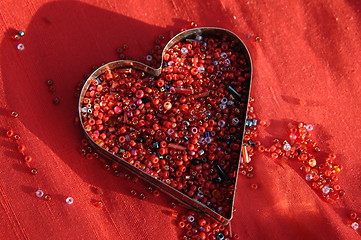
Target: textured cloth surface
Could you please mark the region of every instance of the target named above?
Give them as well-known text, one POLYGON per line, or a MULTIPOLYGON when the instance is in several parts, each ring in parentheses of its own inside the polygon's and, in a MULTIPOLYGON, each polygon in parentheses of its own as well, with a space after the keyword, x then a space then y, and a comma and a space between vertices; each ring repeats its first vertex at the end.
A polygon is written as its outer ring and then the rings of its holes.
POLYGON ((232 0, 196 1, 180 0, 120 1, 116 0, 88 1, 2 0, 0 4, 1 57, 0 84, 0 160, 0 239, 178 239, 181 232, 176 226, 175 220, 168 214, 172 200, 162 194, 157 198, 148 196, 144 201, 130 194, 130 189, 146 192, 145 187, 115 176, 103 169, 99 161, 87 160, 80 155, 82 133, 79 126, 74 126, 73 120, 77 113, 76 87, 84 74, 91 73, 92 67, 118 59, 115 49, 125 44, 129 45, 128 56, 143 57, 154 45, 154 40, 163 33, 168 40, 170 31, 176 32, 193 20, 200 26, 212 26, 226 28, 236 33, 249 48, 254 66, 252 95, 255 99, 254 107, 259 118, 270 120, 270 127, 260 131, 259 139, 268 146, 274 138, 286 139, 288 121, 300 121, 315 124, 315 137, 324 153, 335 152, 344 168, 338 180, 346 192, 345 198, 333 204, 326 203, 311 188, 296 165, 274 160, 258 152, 253 159, 255 176, 252 180, 241 177, 238 181, 232 230, 243 239, 358 239, 360 232, 350 228, 347 216, 351 210, 361 211, 361 172, 359 146, 361 140, 360 77, 361 23, 360 2, 355 0, 280 1, 240 1, 232 0), (30 174, 15 143, 8 140, 4 132, 10 128, 19 133, 28 153, 34 158, 32 165, 40 172, 35 176, 30 174), (52 196, 52 201, 43 201, 34 195, 38 188, 52 196), (25 30, 25 36, 18 42, 9 38, 16 30, 25 30), (56 91, 52 94, 45 83, 47 79, 54 79, 56 91), (102 210, 93 206, 94 201, 103 201, 105 206, 102 210), (74 204, 68 206, 64 201, 67 196, 74 197, 74 204), (13 109, 21 115, 15 119, 8 115, 13 109), (61 101, 57 106, 52 103, 53 97, 59 97, 61 101), (21 41, 26 49, 20 52, 16 47, 21 41), (252 182, 259 185, 258 191, 250 188, 252 182), (103 190, 103 194, 96 193, 95 188, 103 190), (258 35, 262 42, 254 41, 258 35))

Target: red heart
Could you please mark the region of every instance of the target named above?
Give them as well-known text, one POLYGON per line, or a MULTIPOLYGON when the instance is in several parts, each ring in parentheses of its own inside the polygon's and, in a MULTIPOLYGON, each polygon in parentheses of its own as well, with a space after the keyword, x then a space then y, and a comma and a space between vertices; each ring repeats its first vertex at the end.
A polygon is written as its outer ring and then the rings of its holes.
POLYGON ((230 31, 218 28, 197 28, 182 32, 169 41, 163 50, 161 68, 155 69, 135 61, 117 61, 106 64, 95 71, 87 80, 82 91, 79 104, 80 119, 88 138, 104 155, 116 161, 185 204, 202 211, 222 222, 228 222, 232 218, 234 195, 240 160, 240 155, 248 103, 252 69, 249 53, 241 40, 230 31))

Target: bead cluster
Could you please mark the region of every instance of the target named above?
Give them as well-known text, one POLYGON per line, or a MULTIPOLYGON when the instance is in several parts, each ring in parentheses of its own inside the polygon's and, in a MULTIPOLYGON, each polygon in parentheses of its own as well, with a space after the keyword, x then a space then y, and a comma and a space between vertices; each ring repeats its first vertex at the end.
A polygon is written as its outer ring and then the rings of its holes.
POLYGON ((260 152, 268 152, 274 160, 283 159, 288 160, 293 159, 301 164, 300 170, 304 173, 304 177, 306 181, 310 182, 311 186, 327 201, 331 201, 340 199, 345 195, 345 191, 341 189, 341 186, 337 183, 338 179, 338 175, 342 169, 342 165, 335 162, 337 156, 331 152, 325 160, 316 160, 316 154, 321 151, 316 142, 310 137, 314 128, 313 125, 300 122, 297 124, 289 124, 288 127, 290 132, 288 140, 282 142, 277 139, 274 140, 274 143, 271 147, 267 148, 261 145, 257 147, 260 152))
POLYGON ((360 228, 361 222, 361 216, 355 212, 351 212, 353 213, 350 213, 349 218, 352 222, 350 225, 352 229, 357 230, 360 228))
MULTIPOLYGON (((11 37, 13 40, 18 41, 23 37, 25 36, 25 32, 21 30, 19 31, 15 34, 12 36, 11 37)), ((25 49, 25 45, 23 43, 19 43, 17 46, 17 49, 21 51, 23 51, 25 49)))
POLYGON ((238 42, 224 38, 205 38, 198 36, 194 39, 188 39, 178 43, 168 50, 164 56, 164 64, 161 77, 155 78, 135 69, 110 69, 92 81, 82 101, 81 110, 84 130, 99 146, 147 173, 181 191, 222 214, 229 213, 232 202, 235 180, 241 147, 246 105, 243 103, 247 102, 250 73, 250 69, 238 42))

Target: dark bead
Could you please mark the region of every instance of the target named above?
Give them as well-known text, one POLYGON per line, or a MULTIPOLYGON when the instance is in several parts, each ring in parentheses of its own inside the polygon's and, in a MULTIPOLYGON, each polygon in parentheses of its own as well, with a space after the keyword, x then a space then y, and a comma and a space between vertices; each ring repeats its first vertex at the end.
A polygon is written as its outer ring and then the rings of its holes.
POLYGON ((219 232, 216 237, 217 240, 224 240, 225 238, 224 234, 220 232, 219 232))
POLYGON ((198 159, 192 159, 192 163, 193 165, 197 165, 201 163, 200 162, 198 159))
POLYGON ((60 103, 60 99, 57 97, 53 99, 53 103, 55 104, 59 104, 60 103))
POLYGON ((253 147, 254 145, 255 147, 255 142, 254 141, 250 139, 248 142, 249 145, 253 147))

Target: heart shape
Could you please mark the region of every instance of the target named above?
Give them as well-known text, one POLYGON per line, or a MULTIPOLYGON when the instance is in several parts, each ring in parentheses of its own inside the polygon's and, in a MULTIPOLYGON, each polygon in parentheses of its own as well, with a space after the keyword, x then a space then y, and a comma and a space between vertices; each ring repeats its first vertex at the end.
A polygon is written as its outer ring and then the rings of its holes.
POLYGON ((155 69, 139 62, 123 60, 108 63, 94 71, 84 84, 79 101, 79 112, 82 125, 88 139, 103 155, 119 163, 131 171, 188 206, 203 212, 223 223, 227 223, 232 217, 236 183, 241 156, 241 150, 251 82, 252 67, 249 53, 242 41, 232 32, 219 28, 196 28, 179 33, 169 41, 162 52, 161 68, 155 69))

